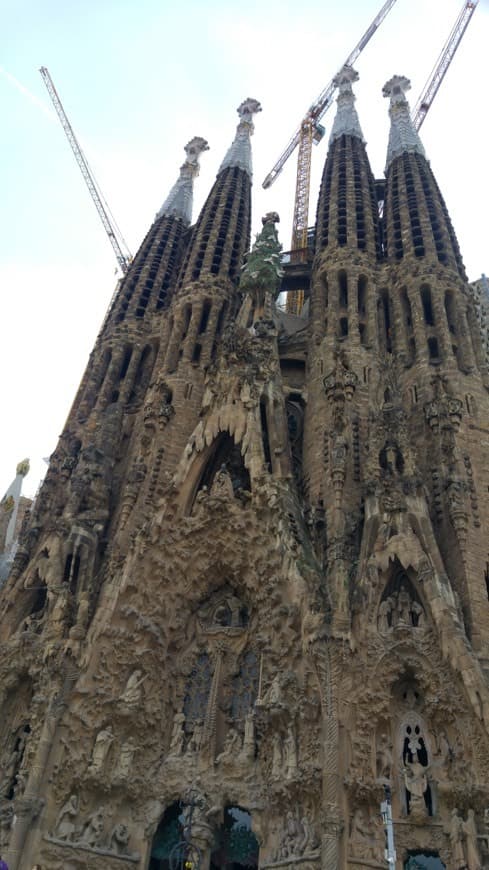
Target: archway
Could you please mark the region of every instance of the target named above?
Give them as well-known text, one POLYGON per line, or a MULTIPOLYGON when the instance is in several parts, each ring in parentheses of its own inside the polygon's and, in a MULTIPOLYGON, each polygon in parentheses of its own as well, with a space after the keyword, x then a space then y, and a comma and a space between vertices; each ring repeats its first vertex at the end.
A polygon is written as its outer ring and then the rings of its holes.
POLYGON ((258 857, 259 847, 257 839, 251 828, 251 816, 249 812, 237 806, 227 806, 224 811, 223 822, 217 834, 217 840, 211 855, 210 870, 247 870, 258 867, 258 857))
POLYGON ((160 822, 153 838, 150 860, 148 870, 169 870, 170 866, 169 857, 172 851, 177 844, 183 840, 183 806, 180 801, 176 801, 167 808, 160 822))
POLYGON ((445 870, 445 866, 439 857, 437 852, 427 851, 409 851, 407 859, 404 863, 404 870, 445 870))

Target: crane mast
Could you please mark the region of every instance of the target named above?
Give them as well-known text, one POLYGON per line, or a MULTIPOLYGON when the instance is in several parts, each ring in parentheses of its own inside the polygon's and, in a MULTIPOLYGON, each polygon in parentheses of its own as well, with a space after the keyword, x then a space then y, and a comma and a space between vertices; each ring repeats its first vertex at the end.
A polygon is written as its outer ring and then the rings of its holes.
MULTIPOLYGON (((291 244, 291 262, 295 263, 306 262, 308 254, 307 246, 312 150, 313 142, 318 143, 324 135, 324 129, 319 122, 333 102, 336 86, 333 78, 308 110, 298 129, 288 144, 285 150, 262 184, 265 189, 269 188, 279 175, 289 157, 298 145, 298 155, 291 244)), ((387 0, 360 40, 348 56, 341 68, 346 65, 351 66, 359 56, 397 0, 387 0)), ((300 290, 288 294, 287 309, 290 313, 299 313, 304 299, 304 291, 300 290)))
MULTIPOLYGON (((309 109, 300 125, 274 166, 261 185, 266 189, 272 185, 282 170, 286 162, 300 142, 303 131, 303 126, 305 122, 311 121, 314 126, 318 125, 327 110, 332 103, 336 87, 333 78, 309 109)), ((353 65, 397 0, 387 0, 362 37, 340 68, 340 70, 346 65, 353 65)), ((319 128, 316 139, 320 141, 323 132, 319 128)))
POLYGON ((64 110, 63 106, 47 68, 42 66, 39 70, 76 159, 105 230, 116 256, 117 261, 123 274, 127 273, 132 258, 128 248, 110 213, 108 207, 103 198, 87 161, 64 110))
POLYGON ((419 130, 435 97, 476 8, 479 0, 466 0, 451 32, 443 48, 424 88, 412 112, 412 118, 415 129, 419 130))

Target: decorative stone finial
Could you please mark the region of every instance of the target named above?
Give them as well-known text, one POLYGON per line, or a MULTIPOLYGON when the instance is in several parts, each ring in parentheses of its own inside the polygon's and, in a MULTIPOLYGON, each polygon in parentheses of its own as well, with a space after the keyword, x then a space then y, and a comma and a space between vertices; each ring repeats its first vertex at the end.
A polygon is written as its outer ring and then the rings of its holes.
POLYGON ((229 167, 238 167, 246 172, 252 178, 252 172, 251 147, 250 137, 254 131, 253 116, 262 110, 260 103, 256 99, 248 98, 240 104, 237 110, 240 117, 240 121, 237 128, 235 138, 220 167, 219 172, 229 167))
POLYGON ((338 87, 337 107, 337 111, 331 132, 329 145, 343 134, 357 137, 365 142, 363 135, 357 113, 354 104, 356 99, 352 89, 352 84, 359 80, 359 75, 351 66, 345 65, 335 77, 332 82, 338 87))
POLYGON ((25 477, 29 473, 30 467, 30 462, 28 458, 27 458, 18 463, 16 470, 16 475, 21 475, 19 476, 25 477))
POLYGON ((155 220, 164 216, 172 216, 180 218, 190 225, 192 217, 193 189, 193 179, 199 175, 199 158, 201 153, 209 149, 207 141, 201 137, 194 137, 185 145, 186 159, 180 170, 180 176, 157 214, 155 220))
MULTIPOLYGON (((269 293, 275 298, 277 297, 283 271, 281 264, 281 255, 282 246, 279 241, 275 224, 280 221, 277 212, 270 212, 262 218, 263 228, 257 236, 247 261, 242 270, 242 275, 240 281, 240 290, 249 293, 257 300, 261 300, 265 293, 269 293)), ((263 300, 260 305, 263 307, 263 300)))
POLYGON ((411 119, 406 93, 411 87, 410 80, 403 76, 395 75, 384 85, 382 92, 384 97, 390 98, 389 113, 391 120, 386 166, 386 171, 392 161, 404 152, 418 153, 425 157, 424 148, 411 119))

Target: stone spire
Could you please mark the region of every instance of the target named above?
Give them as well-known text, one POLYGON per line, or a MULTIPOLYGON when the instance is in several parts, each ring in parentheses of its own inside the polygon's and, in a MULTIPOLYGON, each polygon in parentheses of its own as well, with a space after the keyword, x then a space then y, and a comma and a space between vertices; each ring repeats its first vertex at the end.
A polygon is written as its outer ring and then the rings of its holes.
POLYGON ((201 137, 194 137, 185 145, 186 159, 180 170, 180 175, 156 216, 155 220, 165 216, 171 216, 181 218, 185 223, 190 224, 192 219, 193 185, 194 178, 198 176, 200 168, 199 159, 201 153, 209 149, 207 141, 201 137))
POLYGON ((346 64, 333 80, 338 89, 337 106, 337 112, 330 135, 329 144, 344 134, 356 137, 365 142, 354 103, 356 98, 353 93, 352 86, 353 82, 358 81, 360 75, 351 67, 346 64))
POLYGON ((411 87, 410 81, 406 77, 395 75, 384 85, 382 93, 384 97, 390 97, 389 113, 391 120, 386 166, 386 170, 394 159, 404 153, 417 153, 425 157, 424 148, 411 119, 409 107, 405 94, 411 87))
POLYGON ((218 174, 228 167, 237 167, 243 170, 252 178, 252 164, 251 145, 250 138, 254 131, 253 119, 253 115, 261 111, 261 106, 259 102, 253 99, 248 98, 238 107, 237 111, 240 117, 240 121, 237 127, 235 138, 223 160, 218 174))

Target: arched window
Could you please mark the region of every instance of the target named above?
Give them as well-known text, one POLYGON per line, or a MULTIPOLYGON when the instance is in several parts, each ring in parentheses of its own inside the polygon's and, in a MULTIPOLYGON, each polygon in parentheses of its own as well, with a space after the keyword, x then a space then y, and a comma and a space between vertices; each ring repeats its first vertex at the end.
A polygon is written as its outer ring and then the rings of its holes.
POLYGON ((211 855, 210 870, 245 870, 245 868, 258 868, 258 859, 259 847, 257 839, 251 828, 251 816, 249 812, 237 806, 229 806, 225 808, 223 822, 218 833, 217 842, 211 855))
POLYGON ((183 841, 183 807, 181 802, 177 801, 167 808, 160 822, 153 838, 150 861, 149 866, 149 870, 169 870, 170 866, 169 859, 171 853, 179 842, 183 841))
POLYGON ((241 659, 239 672, 234 678, 232 684, 232 688, 231 711, 233 720, 244 720, 256 701, 258 689, 259 666, 257 656, 253 651, 248 650, 241 659))
POLYGON ((245 466, 242 454, 240 449, 228 432, 224 432, 219 437, 214 452, 203 472, 198 489, 200 490, 205 486, 210 489, 217 473, 224 468, 230 476, 232 482, 233 490, 236 494, 239 490, 251 491, 251 485, 249 473, 245 466))
POLYGON ((183 707, 183 712, 185 716, 185 731, 193 731, 197 723, 202 723, 205 718, 210 690, 212 677, 212 671, 210 658, 207 653, 202 653, 197 659, 188 679, 186 689, 183 707))

